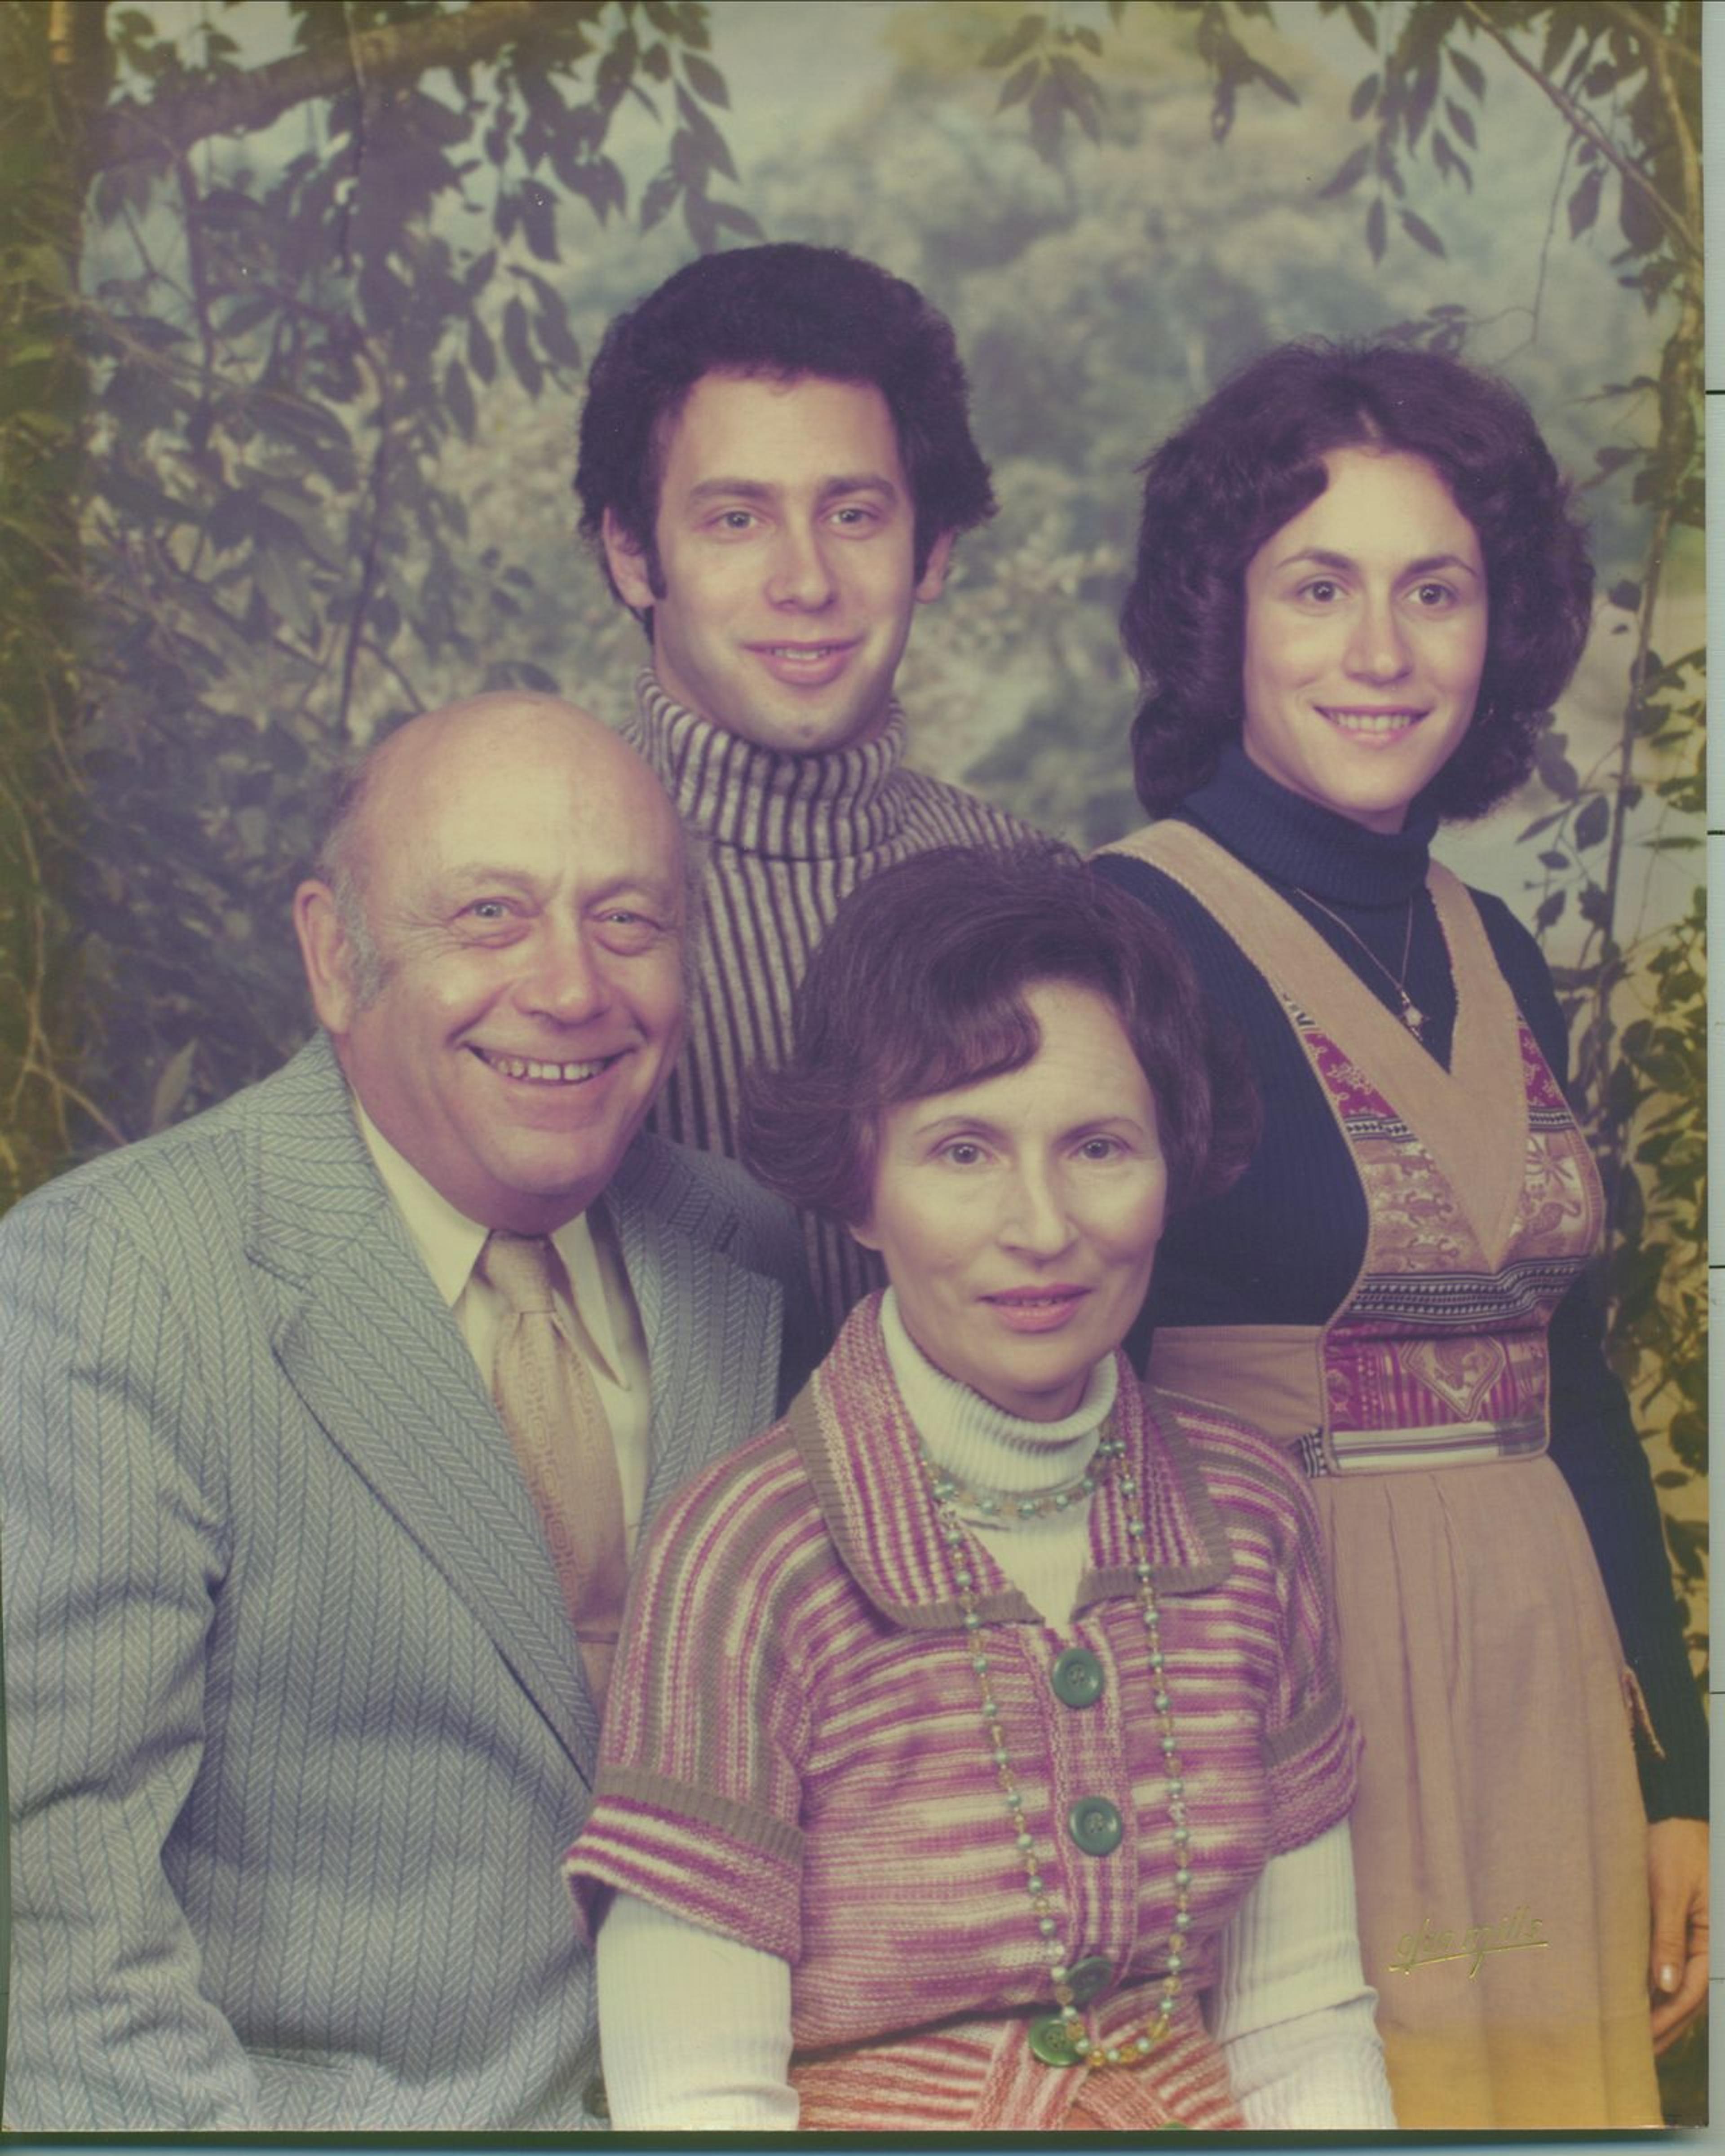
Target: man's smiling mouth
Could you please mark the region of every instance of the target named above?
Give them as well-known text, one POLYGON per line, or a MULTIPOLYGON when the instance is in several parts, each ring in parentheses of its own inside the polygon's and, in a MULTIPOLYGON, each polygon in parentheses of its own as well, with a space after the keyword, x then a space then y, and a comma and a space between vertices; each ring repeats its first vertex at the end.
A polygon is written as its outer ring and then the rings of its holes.
POLYGON ((471 1051, 488 1067, 510 1079, 531 1083, 572 1085, 587 1082, 620 1060, 620 1054, 585 1061, 551 1061, 506 1055, 475 1046, 471 1051))
POLYGON ((827 685, 844 671, 860 647, 860 639, 850 638, 819 642, 752 643, 746 647, 774 678, 790 685, 827 685))

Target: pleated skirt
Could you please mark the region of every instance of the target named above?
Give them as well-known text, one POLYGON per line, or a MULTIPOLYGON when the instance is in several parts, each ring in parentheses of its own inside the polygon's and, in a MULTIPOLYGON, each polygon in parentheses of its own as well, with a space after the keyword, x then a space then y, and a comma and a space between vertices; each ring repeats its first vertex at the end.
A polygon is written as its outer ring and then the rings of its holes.
POLYGON ((1545 1458, 1475 1466, 1317 1478, 1311 1485, 1330 1548, 1346 1692, 1364 1738, 1360 1794, 1351 1820, 1365 1973, 1374 1987, 1399 2124, 1404 2128, 1516 2129, 1658 2126, 1661 2120, 1649 2030, 1646 1837, 1620 1647, 1587 1533, 1559 1471, 1545 1458))

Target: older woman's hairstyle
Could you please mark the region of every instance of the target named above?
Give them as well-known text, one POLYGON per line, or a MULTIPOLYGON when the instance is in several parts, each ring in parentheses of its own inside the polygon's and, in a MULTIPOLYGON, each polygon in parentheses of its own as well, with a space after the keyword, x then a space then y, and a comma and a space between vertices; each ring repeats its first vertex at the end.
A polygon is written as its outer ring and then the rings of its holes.
POLYGON ((1538 733, 1579 660, 1589 628, 1593 572, 1565 485, 1526 406, 1512 389, 1440 354, 1392 342, 1339 344, 1311 341, 1277 346, 1240 371, 1147 461, 1137 561, 1122 615, 1122 637, 1147 689, 1132 732, 1137 793, 1153 815, 1166 813, 1213 774, 1222 746, 1241 733, 1245 567, 1260 546, 1326 490, 1325 454, 1346 446, 1415 454, 1436 469, 1481 540, 1490 600, 1486 655, 1472 726, 1425 797, 1441 816, 1480 815, 1528 775, 1538 733))
POLYGON ((951 847, 922 854, 875 875, 844 902, 794 997, 793 1052, 781 1069, 752 1068, 746 1081, 742 1120, 742 1157, 761 1180, 798 1206, 856 1225, 867 1219, 872 1201, 880 1120, 886 1109, 1016 1070, 1032 1060, 1041 1044, 1025 991, 1045 983, 1091 988, 1112 1005, 1152 1090, 1173 1208, 1225 1188, 1244 1165, 1256 1135, 1256 1102, 1240 1050, 1214 1034, 1189 963, 1168 927, 1141 903, 1093 875, 1074 852, 1050 842, 999 850, 951 847))

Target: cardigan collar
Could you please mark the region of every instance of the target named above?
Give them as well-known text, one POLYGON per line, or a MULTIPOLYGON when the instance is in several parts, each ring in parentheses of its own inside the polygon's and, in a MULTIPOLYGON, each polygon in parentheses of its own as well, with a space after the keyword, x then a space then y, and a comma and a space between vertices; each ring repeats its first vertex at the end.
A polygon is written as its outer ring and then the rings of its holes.
POLYGON ((1183 801, 1179 813, 1221 844, 1231 854, 1271 882, 1304 890, 1332 904, 1368 908, 1403 906, 1425 880, 1437 818, 1417 802, 1401 832, 1375 832, 1287 789, 1255 764, 1236 742, 1224 747, 1214 776, 1183 801))
MULTIPOLYGON (((789 1411, 788 1426, 840 1561, 884 1617, 906 1630, 958 1630, 964 1626, 914 1429, 893 1378, 881 1332, 878 1293, 854 1309, 831 1352, 789 1411)), ((1192 1593, 1218 1584, 1232 1568, 1226 1533, 1190 1446, 1181 1432, 1150 1415, 1138 1381, 1121 1357, 1114 1424, 1127 1447, 1118 1470, 1100 1484, 1090 1506, 1088 1561, 1074 1603, 1075 1614, 1101 1599, 1136 1595, 1137 1548, 1128 1522, 1142 1517, 1153 1585, 1158 1594, 1192 1593), (1121 1486, 1128 1468, 1139 1486, 1131 1498, 1121 1486)), ((969 1558, 978 1581, 975 1609, 985 1621, 1042 1620, 978 1541, 969 1558)))
POLYGON ((839 860, 875 851, 896 838, 905 812, 896 781, 906 748, 906 726, 901 709, 891 702, 880 730, 866 742, 839 750, 798 755, 768 749, 694 714, 667 696, 650 668, 636 677, 636 716, 626 735, 660 777, 685 825, 705 839, 773 860, 839 860))

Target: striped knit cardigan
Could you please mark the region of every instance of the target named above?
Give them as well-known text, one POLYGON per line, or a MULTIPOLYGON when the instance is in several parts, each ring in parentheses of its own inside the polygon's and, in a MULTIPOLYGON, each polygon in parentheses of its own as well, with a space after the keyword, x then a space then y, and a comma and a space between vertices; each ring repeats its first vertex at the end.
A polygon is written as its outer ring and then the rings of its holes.
POLYGON ((1046 1960, 981 1716, 969 1635, 871 1299, 859 1309, 787 1419, 691 1486, 670 1507, 637 1566, 609 1703, 593 1811, 567 1862, 583 1924, 590 1931, 609 1890, 621 1889, 791 1964, 794 2082, 803 2126, 843 2129, 1058 2128, 1074 2108, 1106 2126, 1238 2125, 1221 2057, 1200 2021, 1196 1995, 1214 1977, 1218 1939, 1269 1856, 1300 1845, 1344 1818, 1353 1797, 1357 1742, 1339 1695, 1317 1529, 1304 1486, 1274 1448, 1218 1412, 1143 1397, 1122 1361, 1115 1427, 1127 1455, 1091 1502, 1091 1557, 1068 1627, 1045 1625, 975 1537, 966 1550, 1024 1817, 1072 1957, 1104 1956, 1115 1971, 1089 2010, 1092 2036, 1108 2043, 1150 2019, 1169 1952, 1176 1850, 1145 1629, 1135 1592, 1135 1512, 1158 1599, 1192 1840, 1187 1978, 1172 2030, 1145 2068, 1092 2074, 1042 2066, 1028 2049, 1027 2022, 1052 2005, 1046 1960), (1075 1644, 1095 1654, 1105 1674, 1101 1697, 1081 1708, 1063 1704, 1050 1683, 1055 1658, 1075 1644), (1127 1831, 1112 1851, 1086 1855, 1068 1832, 1075 1806, 1101 1798, 1118 1809, 1127 1831))
MULTIPOLYGON (((637 680, 637 715, 625 735, 660 776, 686 828, 705 844, 705 931, 684 1054, 654 1110, 651 1127, 675 1142, 735 1158, 741 1076, 751 1062, 783 1063, 791 1046, 791 996, 840 901, 869 875, 914 855, 947 844, 1004 845, 1036 836, 1029 827, 957 788, 906 767, 906 726, 896 704, 881 733, 863 744, 824 754, 794 755, 769 750, 695 716, 665 696, 649 670, 637 680)), ((836 1226, 807 1218, 803 1224, 815 1293, 831 1337, 850 1306, 882 1281, 877 1260, 836 1226)))

